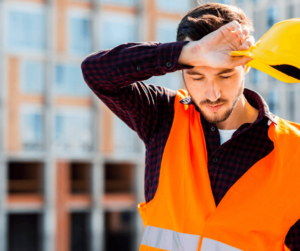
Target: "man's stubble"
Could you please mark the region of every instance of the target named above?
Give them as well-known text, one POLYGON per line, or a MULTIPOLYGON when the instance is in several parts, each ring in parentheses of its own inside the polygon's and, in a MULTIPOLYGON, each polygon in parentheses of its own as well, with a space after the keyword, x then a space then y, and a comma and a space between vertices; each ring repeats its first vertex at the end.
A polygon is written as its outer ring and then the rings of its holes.
POLYGON ((224 99, 221 98, 214 102, 212 102, 209 100, 200 101, 199 106, 189 91, 186 85, 185 80, 184 78, 183 78, 185 86, 190 95, 193 102, 198 108, 200 111, 200 112, 207 121, 211 123, 219 123, 225 121, 230 116, 237 104, 239 100, 243 95, 244 87, 244 78, 243 80, 234 99, 232 104, 223 114, 219 115, 216 114, 212 116, 207 115, 200 106, 201 105, 216 105, 224 103, 224 104, 228 104, 229 102, 228 100, 224 99))

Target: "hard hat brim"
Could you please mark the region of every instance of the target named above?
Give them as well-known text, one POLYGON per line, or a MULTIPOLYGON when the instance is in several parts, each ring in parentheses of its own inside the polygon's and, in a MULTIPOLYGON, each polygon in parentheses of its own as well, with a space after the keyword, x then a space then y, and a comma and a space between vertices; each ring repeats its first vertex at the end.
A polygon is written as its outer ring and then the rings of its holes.
POLYGON ((280 63, 276 62, 275 64, 271 64, 260 58, 257 58, 255 54, 254 54, 252 50, 246 50, 244 51, 233 51, 231 52, 231 56, 247 56, 253 58, 247 65, 266 73, 279 80, 283 82, 290 83, 299 83, 300 81, 300 80, 297 79, 287 75, 277 70, 271 66, 269 65, 280 65, 280 63))

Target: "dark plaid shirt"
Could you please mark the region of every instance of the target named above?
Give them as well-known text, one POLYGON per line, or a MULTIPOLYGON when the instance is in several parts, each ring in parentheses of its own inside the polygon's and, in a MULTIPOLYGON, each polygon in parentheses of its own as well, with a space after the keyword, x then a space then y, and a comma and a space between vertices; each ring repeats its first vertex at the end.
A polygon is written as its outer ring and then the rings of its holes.
MULTIPOLYGON (((93 92, 122 120, 131 128, 136 131, 145 144, 146 148, 145 191, 145 196, 147 203, 153 198, 157 189, 162 157, 172 124, 174 112, 175 91, 162 87, 156 86, 142 82, 154 76, 158 76, 179 70, 194 67, 177 64, 183 45, 188 42, 178 42, 161 44, 154 42, 147 43, 129 43, 118 46, 110 50, 105 50, 93 53, 86 58, 82 64, 83 74, 86 82, 93 92)), ((266 104, 261 96, 252 90, 245 89, 244 94, 249 103, 260 111, 255 122, 243 124, 235 132, 230 140, 221 145, 219 132, 215 124, 210 123, 201 116, 202 123, 206 141, 208 154, 208 170, 211 182, 211 186, 217 206, 229 189, 252 165, 270 153, 274 146, 267 133, 270 123, 276 123, 266 104)), ((300 220, 290 230, 286 238, 286 244, 293 251, 300 250, 300 220)), ((188 98, 179 101, 193 105, 192 100, 188 98)))

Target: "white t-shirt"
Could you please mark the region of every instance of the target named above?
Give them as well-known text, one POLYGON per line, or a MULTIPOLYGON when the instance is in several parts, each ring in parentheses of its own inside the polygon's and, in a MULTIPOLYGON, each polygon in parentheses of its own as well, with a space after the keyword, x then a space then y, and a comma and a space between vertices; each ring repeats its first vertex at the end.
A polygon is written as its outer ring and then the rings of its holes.
POLYGON ((230 139, 235 131, 236 131, 236 129, 232 130, 224 130, 218 129, 220 134, 220 143, 221 145, 230 139))

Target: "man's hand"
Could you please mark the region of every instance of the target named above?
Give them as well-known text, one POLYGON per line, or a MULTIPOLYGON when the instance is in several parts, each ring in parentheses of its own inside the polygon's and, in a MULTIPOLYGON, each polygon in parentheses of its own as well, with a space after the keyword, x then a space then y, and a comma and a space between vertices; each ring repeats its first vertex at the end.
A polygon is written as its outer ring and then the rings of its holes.
POLYGON ((252 58, 244 56, 231 56, 231 51, 246 50, 250 48, 254 43, 254 37, 249 35, 249 29, 246 27, 242 27, 236 20, 220 27, 218 30, 210 33, 198 41, 193 41, 185 45, 182 50, 181 54, 179 58, 178 63, 183 65, 200 66, 208 66, 214 68, 233 68, 238 66, 247 64, 252 58))

